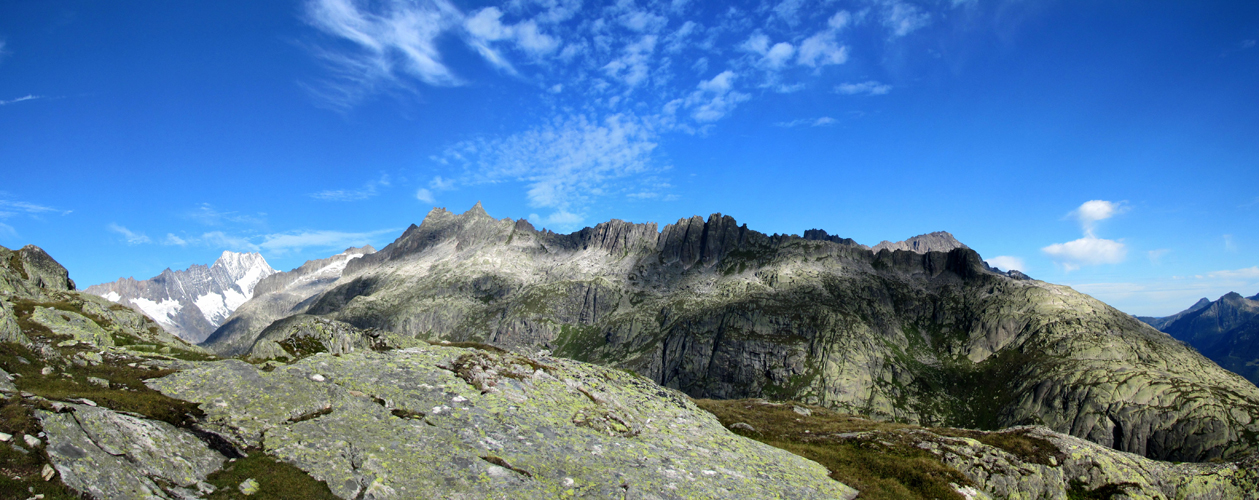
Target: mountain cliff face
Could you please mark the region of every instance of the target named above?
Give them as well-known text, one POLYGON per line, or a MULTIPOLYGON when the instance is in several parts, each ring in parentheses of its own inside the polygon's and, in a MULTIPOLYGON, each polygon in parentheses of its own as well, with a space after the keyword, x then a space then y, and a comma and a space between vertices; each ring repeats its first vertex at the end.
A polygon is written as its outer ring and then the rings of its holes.
POLYGON ((957 241, 940 234, 905 245, 909 250, 871 249, 815 232, 812 238, 758 233, 721 214, 683 219, 658 231, 656 225, 611 221, 567 235, 535 230, 528 222, 491 218, 479 204, 461 215, 438 208, 381 251, 350 261, 337 284, 313 299, 306 314, 431 340, 480 341, 516 349, 546 349, 566 357, 629 369, 695 397, 792 399, 847 412, 912 423, 990 429, 1032 423, 1146 457, 1189 461, 1233 456, 1254 450, 1259 432, 1259 390, 1163 333, 1073 289, 991 271, 974 251, 948 242, 949 251, 922 251, 938 242, 957 241))
POLYGON ((375 249, 369 245, 358 248, 349 248, 339 254, 323 259, 311 260, 291 271, 272 274, 261 280, 253 290, 253 298, 242 305, 203 342, 209 348, 227 355, 236 355, 246 353, 262 331, 275 321, 288 316, 304 313, 311 303, 310 299, 324 291, 340 277, 347 264, 355 259, 374 253, 375 249))
POLYGON ((259 253, 238 253, 226 251, 210 266, 194 265, 183 271, 164 270, 160 275, 147 280, 138 281, 133 278, 124 278, 114 282, 90 286, 84 291, 140 310, 169 331, 193 343, 202 342, 238 308, 253 296, 255 286, 263 279, 276 273, 259 253))
POLYGON ((1164 318, 1145 318, 1141 319, 1178 339, 1187 343, 1224 368, 1239 374, 1254 383, 1259 385, 1259 295, 1247 299, 1234 291, 1213 302, 1204 298, 1186 311, 1164 318))

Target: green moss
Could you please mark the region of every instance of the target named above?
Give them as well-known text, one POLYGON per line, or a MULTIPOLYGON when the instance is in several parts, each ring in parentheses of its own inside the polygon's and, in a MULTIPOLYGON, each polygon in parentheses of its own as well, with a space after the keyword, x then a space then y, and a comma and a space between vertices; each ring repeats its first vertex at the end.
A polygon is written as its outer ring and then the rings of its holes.
POLYGON ((1027 431, 987 432, 950 428, 935 428, 930 430, 937 434, 956 437, 962 437, 974 439, 984 444, 998 448, 1018 457, 1023 461, 1045 465, 1051 465, 1064 462, 1068 456, 1050 441, 1030 435, 1027 431))
POLYGON ((258 450, 250 450, 247 458, 242 458, 226 463, 224 468, 208 476, 206 481, 218 489, 206 498, 213 500, 241 499, 256 500, 282 500, 286 499, 337 500, 325 482, 316 480, 304 471, 290 464, 278 460, 258 450), (255 480, 259 486, 259 491, 247 497, 239 491, 239 485, 249 479, 255 480))
POLYGON ((292 356, 294 361, 322 352, 327 352, 327 349, 321 341, 313 336, 297 334, 288 337, 278 343, 284 350, 292 356))
POLYGON ((169 375, 173 370, 153 370, 145 368, 134 368, 121 363, 104 363, 96 365, 80 366, 72 363, 50 365, 25 346, 14 343, 0 343, 0 364, 7 372, 19 374, 14 384, 20 389, 51 400, 66 400, 78 398, 85 398, 111 409, 132 412, 179 426, 186 427, 203 414, 196 404, 171 398, 149 388, 144 384, 144 380, 169 375), (108 380, 111 385, 107 388, 98 386, 87 381, 89 376, 108 380), (45 375, 41 372, 46 365, 52 367, 52 373, 45 375), (24 363, 19 360, 24 358, 29 363, 24 363))
POLYGON ((789 403, 770 403, 759 400, 701 400, 694 401, 697 406, 712 413, 727 427, 742 422, 755 428, 756 432, 734 429, 736 433, 816 461, 829 469, 831 478, 860 490, 862 499, 963 499, 949 484, 972 485, 970 481, 958 471, 939 461, 936 456, 915 446, 913 440, 904 433, 892 431, 916 427, 901 424, 872 421, 849 415, 836 413, 823 408, 789 403), (878 434, 865 439, 839 439, 835 435, 856 432, 873 432, 878 434), (806 407, 812 414, 805 416, 793 410, 793 406, 806 407))
POLYGON ((9 267, 19 274, 22 280, 29 280, 29 276, 25 269, 18 252, 11 252, 8 258, 8 263, 9 267))

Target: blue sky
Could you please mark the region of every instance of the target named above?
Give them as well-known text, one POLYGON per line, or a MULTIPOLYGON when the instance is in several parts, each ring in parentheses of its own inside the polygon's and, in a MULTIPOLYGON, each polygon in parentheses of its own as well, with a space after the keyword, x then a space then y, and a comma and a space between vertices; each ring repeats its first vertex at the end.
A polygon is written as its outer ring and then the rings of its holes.
POLYGON ((4 2, 0 11, 0 242, 11 248, 34 242, 66 265, 81 286, 213 261, 222 250, 260 251, 275 268, 287 269, 365 242, 382 247, 437 205, 461 212, 480 199, 494 217, 530 218, 539 226, 566 232, 612 218, 665 224, 695 214, 726 213, 764 233, 796 233, 816 227, 868 244, 946 229, 1001 268, 1016 267, 1039 279, 1071 285, 1133 314, 1165 315, 1232 290, 1251 296, 1259 287, 1259 2, 1092 2, 952 0, 775 1, 736 3, 685 1, 603 3, 561 0, 490 2, 309 0, 265 2, 4 2))

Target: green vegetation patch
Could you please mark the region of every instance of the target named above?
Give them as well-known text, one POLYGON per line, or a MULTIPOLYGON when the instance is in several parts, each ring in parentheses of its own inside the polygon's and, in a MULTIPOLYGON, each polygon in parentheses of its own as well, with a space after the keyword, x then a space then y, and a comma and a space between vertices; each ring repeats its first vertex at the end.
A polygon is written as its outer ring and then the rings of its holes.
MULTIPOLYGON (((0 344, 0 367, 17 376, 14 384, 21 390, 52 400, 88 399, 102 406, 115 410, 132 412, 181 427, 187 427, 203 414, 196 404, 168 397, 146 386, 144 380, 165 376, 174 371, 131 366, 108 360, 102 363, 82 366, 72 362, 46 362, 24 345, 6 342, 0 344), (89 382, 89 377, 108 381, 108 388, 89 382), (50 368, 49 373, 44 373, 44 367, 50 368)), ((64 352, 73 352, 73 348, 65 348, 64 352)))
POLYGON ((949 483, 964 486, 973 484, 963 474, 943 463, 934 455, 915 446, 914 440, 903 431, 918 428, 910 425, 872 421, 849 415, 837 413, 819 407, 788 403, 771 403, 761 400, 701 400, 694 401, 701 408, 714 414, 722 424, 738 434, 818 462, 829 469, 831 478, 858 489, 865 500, 894 499, 964 499, 949 483), (735 423, 746 424, 755 430, 748 430, 735 423), (796 408, 807 410, 808 416, 797 412, 796 408), (852 433, 869 433, 858 438, 852 433))
POLYGON ((998 448, 1018 457, 1023 461, 1051 466, 1061 463, 1068 457, 1058 447, 1048 440, 1030 435, 1029 431, 1021 430, 1001 432, 986 432, 962 429, 948 428, 932 428, 932 432, 941 435, 974 439, 984 444, 998 448))
POLYGON ((46 482, 41 475, 49 463, 45 450, 41 447, 32 449, 28 447, 21 436, 26 435, 37 436, 41 429, 38 419, 32 414, 34 409, 52 410, 49 408, 38 408, 39 403, 17 397, 0 399, 0 432, 12 435, 8 443, 0 443, 0 498, 9 499, 23 499, 43 495, 44 500, 77 499, 85 498, 64 485, 57 475, 46 482))
POLYGON ((209 475, 205 481, 218 489, 206 498, 212 500, 236 499, 263 500, 305 499, 314 500, 338 500, 324 481, 317 480, 299 468, 268 455, 259 450, 250 450, 247 457, 227 462, 224 468, 209 475), (240 490, 240 485, 251 478, 258 484, 258 492, 246 496, 240 490))

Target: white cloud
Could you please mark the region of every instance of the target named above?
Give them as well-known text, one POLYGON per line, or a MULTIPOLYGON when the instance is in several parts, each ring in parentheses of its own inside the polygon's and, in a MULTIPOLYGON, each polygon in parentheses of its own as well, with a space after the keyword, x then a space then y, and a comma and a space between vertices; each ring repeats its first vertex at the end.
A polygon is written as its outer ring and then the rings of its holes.
POLYGON ((378 187, 388 187, 390 184, 390 177, 386 174, 382 174, 379 178, 370 180, 362 187, 357 189, 343 190, 326 190, 309 194, 313 198, 325 201, 360 201, 374 197, 379 194, 378 187))
POLYGON ((529 206, 556 210, 546 220, 564 221, 601 197, 619 192, 655 171, 650 165, 650 156, 656 145, 656 136, 651 127, 632 115, 612 115, 597 123, 584 116, 555 120, 545 125, 500 139, 467 141, 451 146, 442 157, 451 165, 462 167, 464 174, 457 179, 435 178, 431 186, 438 184, 451 189, 455 183, 468 185, 509 182, 519 182, 525 185, 529 206))
POLYGON ((841 94, 850 95, 863 94, 872 96, 877 95, 884 95, 891 91, 892 86, 875 81, 867 81, 858 83, 844 83, 836 86, 835 90, 841 94))
POLYGON ((882 0, 881 16, 883 25, 891 32, 893 38, 901 37, 926 26, 930 23, 930 14, 909 3, 898 0, 882 0))
POLYGON ((117 233, 123 236, 125 242, 129 245, 134 245, 151 243, 151 239, 142 233, 137 233, 115 223, 111 223, 106 227, 111 231, 117 233))
POLYGON ((1224 250, 1228 252, 1235 252, 1239 249, 1232 234, 1225 234, 1222 235, 1224 243, 1224 250))
POLYGON ((848 48, 838 43, 837 39, 839 32, 849 25, 852 16, 846 11, 842 9, 828 19, 827 28, 805 39, 799 46, 797 60, 798 64, 816 68, 828 65, 843 64, 848 60, 848 48))
POLYGON ((571 228, 581 223, 584 219, 583 217, 563 210, 551 214, 544 218, 535 213, 529 214, 528 219, 536 226, 546 227, 547 226, 565 228, 571 228))
POLYGON ((1043 252, 1061 262, 1068 271, 1078 269, 1080 265, 1092 265, 1121 263, 1126 257, 1127 251, 1126 245, 1120 241, 1099 238, 1089 235, 1083 238, 1064 243, 1056 243, 1042 248, 1043 252))
POLYGON ((1018 257, 1010 256, 997 256, 986 260, 989 265, 1006 271, 1013 270, 1017 270, 1022 272, 1026 272, 1027 268, 1024 260, 1018 257))
POLYGON ((225 249, 242 252, 258 252, 259 246, 251 242, 249 238, 227 234, 221 231, 203 233, 200 237, 194 239, 190 239, 185 243, 192 244, 196 244, 218 249, 225 249))
POLYGON ((1127 211, 1126 205, 1122 202, 1117 203, 1103 200, 1092 200, 1084 203, 1072 213, 1079 221, 1086 235, 1093 236, 1096 228, 1097 222, 1107 219, 1127 211))
POLYGON ((1159 265, 1163 256, 1170 252, 1170 249, 1156 249, 1154 250, 1147 251, 1147 255, 1151 263, 1155 265, 1159 265))
POLYGON ((1251 266, 1253 267, 1234 270, 1226 270, 1211 272, 1206 275, 1207 278, 1220 279, 1259 279, 1259 266, 1251 266))
POLYGON ((501 22, 503 12, 496 7, 486 7, 464 21, 464 27, 472 39, 471 45, 493 64, 509 71, 515 71, 504 57, 489 47, 492 42, 511 40, 520 50, 534 57, 539 57, 555 51, 561 43, 558 39, 540 31, 537 23, 531 19, 512 25, 506 25, 501 22))
POLYGON ((179 246, 183 247, 188 245, 188 241, 172 233, 168 233, 166 237, 161 244, 166 245, 172 245, 179 246))
POLYGON ((623 50, 621 56, 602 67, 603 71, 611 78, 619 80, 632 89, 648 78, 649 74, 649 65, 657 40, 656 35, 644 35, 638 41, 627 46, 623 50))
POLYGON ((424 203, 429 204, 435 204, 436 201, 432 193, 429 189, 423 188, 419 188, 415 195, 416 199, 424 203))
POLYGON ((428 85, 441 86, 459 85, 463 82, 443 62, 437 46, 437 38, 460 24, 464 14, 446 0, 429 0, 411 3, 395 2, 365 4, 351 0, 310 0, 306 6, 306 20, 312 26, 353 46, 355 50, 317 49, 316 54, 326 61, 337 77, 319 94, 337 107, 351 105, 366 93, 385 85, 407 87, 406 77, 414 78, 428 85), (359 7, 379 6, 379 12, 372 12, 359 7))
POLYGON ((801 0, 784 0, 777 5, 773 9, 776 16, 781 19, 789 25, 794 26, 800 22, 799 15, 799 11, 805 1, 801 0))
POLYGON ((7 224, 0 222, 0 233, 12 237, 16 237, 17 233, 15 229, 11 226, 7 224))
POLYGON ((0 100, 0 106, 12 104, 26 101, 40 99, 44 96, 40 96, 28 94, 28 95, 16 98, 9 100, 0 100))
POLYGON ((265 235, 263 242, 255 247, 272 252, 281 253, 292 251, 300 251, 306 248, 313 248, 322 249, 327 248, 338 249, 368 244, 375 238, 388 233, 395 233, 398 229, 385 229, 369 232, 345 232, 324 230, 265 235))
POLYGON ((740 103, 750 99, 750 94, 733 91, 733 81, 739 76, 730 70, 726 70, 709 80, 702 81, 697 85, 697 89, 684 99, 677 100, 666 106, 666 112, 669 112, 669 106, 675 109, 679 106, 691 110, 691 117, 696 121, 702 123, 717 121, 732 111, 740 103))

